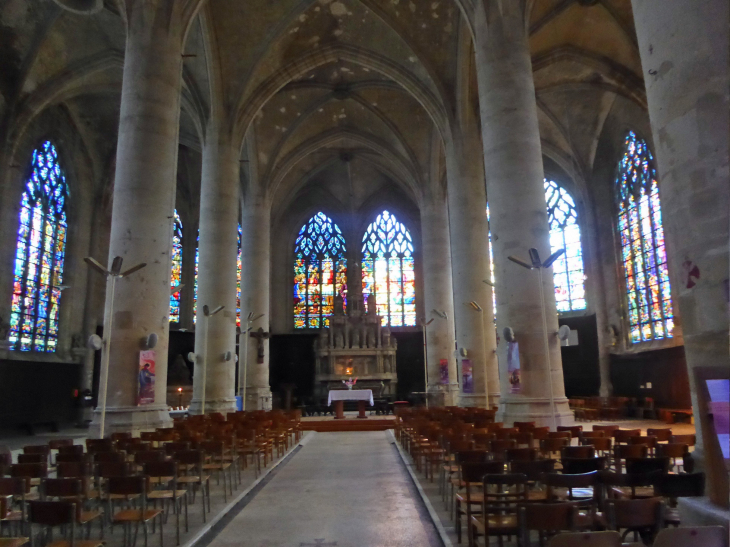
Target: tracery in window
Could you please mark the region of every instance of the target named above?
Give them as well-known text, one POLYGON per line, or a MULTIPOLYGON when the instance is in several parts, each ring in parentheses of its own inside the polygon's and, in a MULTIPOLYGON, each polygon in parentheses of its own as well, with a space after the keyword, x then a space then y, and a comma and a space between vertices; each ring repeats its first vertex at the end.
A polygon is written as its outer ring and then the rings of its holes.
MULTIPOLYGON (((180 286, 182 273, 183 229, 182 222, 176 209, 175 208, 173 222, 173 231, 171 251, 172 266, 171 271, 171 291, 176 287, 180 286)), ((180 290, 171 293, 170 300, 170 322, 180 322, 180 290)))
POLYGON ((347 281, 347 265, 345 255, 345 240, 339 227, 324 213, 318 212, 300 230, 295 245, 294 278, 294 325, 296 329, 329 327, 329 320, 334 311, 334 300, 336 295, 342 295, 346 307, 347 281))
POLYGON ((672 337, 674 328, 673 312, 661 214, 661 207, 653 158, 645 141, 630 131, 626 136, 623 156, 619 163, 616 184, 616 191, 618 202, 618 228, 621 240, 621 249, 628 304, 629 338, 632 343, 672 337))
POLYGON ((553 181, 545 179, 544 184, 550 234, 551 253, 563 248, 566 252, 553 263, 554 283, 557 310, 559 313, 586 309, 586 303, 584 283, 585 279, 580 230, 575 202, 570 194, 563 188, 553 181))
POLYGON ((55 352, 58 340, 58 320, 65 253, 67 222, 66 206, 68 191, 64 172, 60 165, 56 148, 49 140, 33 151, 29 172, 21 199, 14 271, 14 285, 11 307, 9 340, 11 349, 23 351, 55 352))
POLYGON ((362 256, 362 273, 363 295, 366 299, 371 294, 375 294, 377 313, 383 316, 382 324, 393 326, 416 326, 414 251, 412 239, 407 228, 388 211, 384 211, 370 224, 363 237, 362 256))

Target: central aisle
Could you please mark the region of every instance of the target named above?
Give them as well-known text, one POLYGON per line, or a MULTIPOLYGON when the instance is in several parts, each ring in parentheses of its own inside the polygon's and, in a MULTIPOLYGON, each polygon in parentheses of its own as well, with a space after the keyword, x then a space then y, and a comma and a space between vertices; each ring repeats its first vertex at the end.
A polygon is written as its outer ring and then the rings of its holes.
POLYGON ((276 475, 254 498, 210 543, 210 547, 291 547, 355 547, 438 546, 442 543, 423 505, 386 432, 349 432, 345 433, 317 433, 276 475))

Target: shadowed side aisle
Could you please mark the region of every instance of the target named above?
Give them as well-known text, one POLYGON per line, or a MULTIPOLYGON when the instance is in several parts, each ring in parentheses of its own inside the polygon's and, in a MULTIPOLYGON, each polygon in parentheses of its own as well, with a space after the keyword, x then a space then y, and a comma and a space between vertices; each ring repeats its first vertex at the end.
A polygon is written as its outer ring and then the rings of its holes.
POLYGON ((335 546, 339 547, 386 546, 439 546, 442 542, 385 432, 346 432, 342 433, 317 433, 248 505, 211 541, 210 547, 245 546, 335 546))

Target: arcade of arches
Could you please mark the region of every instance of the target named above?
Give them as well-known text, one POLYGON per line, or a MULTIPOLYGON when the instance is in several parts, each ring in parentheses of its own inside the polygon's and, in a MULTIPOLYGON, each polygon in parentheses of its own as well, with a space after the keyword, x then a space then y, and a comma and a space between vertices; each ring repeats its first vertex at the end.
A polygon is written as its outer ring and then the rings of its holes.
POLYGON ((247 409, 282 405, 287 384, 302 405, 313 396, 315 341, 334 313, 347 313, 355 302, 373 302, 382 327, 397 341, 398 399, 424 391, 422 328, 427 330, 428 399, 435 405, 497 406, 500 421, 573 422, 569 398, 617 396, 695 413, 699 464, 727 484, 727 468, 707 453, 713 433, 705 380, 728 378, 729 177, 728 168, 728 3, 722 0, 246 0, 45 0, 5 0, 0 6, 0 332, 0 365, 24 380, 24 368, 43 371, 51 385, 59 370, 76 371, 78 388, 97 394, 99 356, 85 341, 98 332, 110 346, 106 421, 110 430, 168 425, 168 386, 182 385, 191 413, 233 411, 245 375, 247 409), (156 333, 154 387, 139 400, 139 354, 156 333), (106 265, 121 256, 122 271, 144 262, 145 268, 117 280, 111 308, 111 284, 83 260, 87 256, 106 265), (514 332, 521 369, 520 390, 509 384, 507 326, 514 332), (563 250, 544 276, 507 258, 529 262, 532 247, 542 259, 563 250), (578 333, 577 346, 563 347, 556 333, 561 324, 578 333))

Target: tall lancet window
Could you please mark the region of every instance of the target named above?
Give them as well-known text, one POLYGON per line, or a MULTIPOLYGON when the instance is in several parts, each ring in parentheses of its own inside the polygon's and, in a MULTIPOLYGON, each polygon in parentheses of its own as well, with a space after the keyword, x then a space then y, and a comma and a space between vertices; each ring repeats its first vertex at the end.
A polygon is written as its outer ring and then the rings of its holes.
POLYGON ((347 285, 347 267, 345 255, 345 240, 338 226, 324 213, 318 212, 300 230, 295 245, 294 280, 294 328, 316 328, 329 327, 329 320, 334 311, 334 300, 336 295, 341 295, 346 299, 347 285))
MULTIPOLYGON (((172 265, 171 274, 171 291, 176 287, 180 287, 182 274, 183 238, 183 228, 181 218, 175 208, 173 222, 173 230, 171 252, 172 265)), ((170 322, 179 322, 180 318, 180 301, 181 299, 180 290, 171 293, 170 300, 170 322)))
POLYGON ((198 229, 196 241, 196 250, 194 266, 194 292, 193 296, 194 300, 193 307, 193 322, 195 323, 197 319, 198 288, 199 257, 200 253, 199 244, 200 238, 198 229))
POLYGON ((363 295, 366 299, 371 294, 375 295, 377 311, 383 318, 383 325, 398 326, 416 326, 414 250, 411 236, 407 228, 391 213, 384 211, 370 224, 363 237, 362 255, 362 273, 363 295))
POLYGON ((619 163, 616 184, 616 191, 618 202, 618 229, 620 233, 622 259, 627 293, 630 334, 630 341, 634 343, 671 337, 674 329, 673 312, 661 214, 661 207, 653 159, 646 142, 630 131, 626 136, 623 156, 619 163))
POLYGON ((237 257, 237 285, 236 300, 237 326, 241 326, 241 277, 242 269, 241 254, 242 250, 241 246, 242 236, 242 229, 239 222, 237 232, 238 236, 237 257))
POLYGON ((14 274, 14 287, 11 306, 9 341, 11 349, 23 351, 53 352, 57 349, 59 307, 61 294, 67 226, 66 204, 68 193, 64 172, 60 165, 56 149, 49 140, 33 151, 29 172, 21 199, 14 274))
POLYGON ((563 248, 566 252, 553 264, 555 295, 558 312, 566 312, 586 309, 586 304, 584 282, 585 278, 581 242, 581 236, 577 212, 574 200, 568 192, 553 181, 545 179, 544 183, 550 232, 551 253, 563 248))

